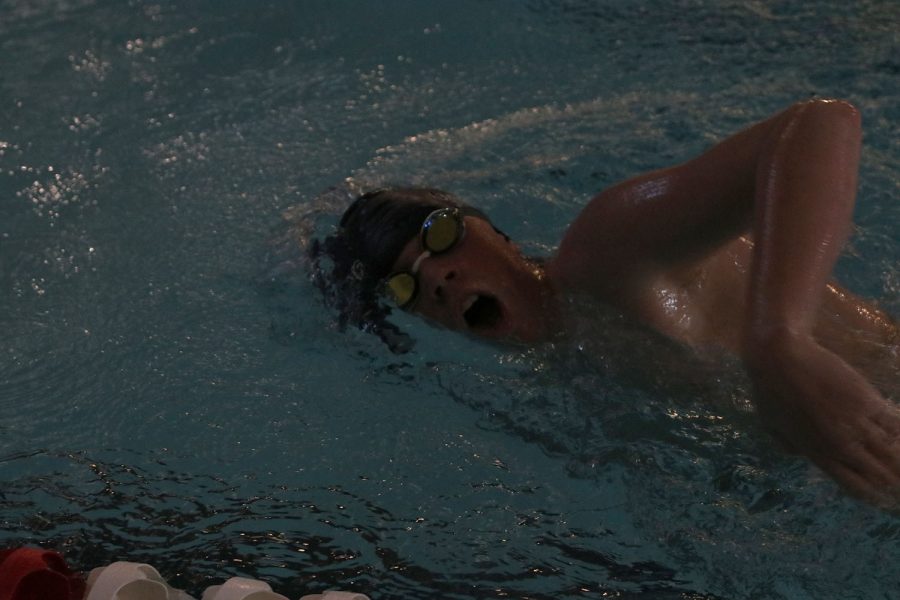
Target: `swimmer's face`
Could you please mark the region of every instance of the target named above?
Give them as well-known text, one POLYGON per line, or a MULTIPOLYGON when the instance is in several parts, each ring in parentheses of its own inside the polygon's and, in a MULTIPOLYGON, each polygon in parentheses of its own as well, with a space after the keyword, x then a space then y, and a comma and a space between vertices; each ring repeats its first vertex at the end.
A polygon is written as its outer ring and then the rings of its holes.
MULTIPOLYGON (((465 216, 465 236, 448 251, 424 258, 417 269, 418 295, 407 309, 447 328, 494 340, 533 342, 549 338, 552 334, 556 319, 551 316, 552 291, 539 266, 524 258, 517 247, 484 220, 473 216, 465 216)), ((420 237, 416 236, 407 243, 394 265, 394 271, 409 271, 423 251, 420 237)))

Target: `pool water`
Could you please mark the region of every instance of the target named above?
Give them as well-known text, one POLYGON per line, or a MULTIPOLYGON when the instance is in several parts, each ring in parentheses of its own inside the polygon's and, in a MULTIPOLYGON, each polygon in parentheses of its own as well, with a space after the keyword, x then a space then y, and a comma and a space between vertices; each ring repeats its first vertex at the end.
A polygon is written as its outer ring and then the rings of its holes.
POLYGON ((394 355, 373 335, 339 328, 303 269, 284 268, 284 214, 304 217, 304 236, 328 233, 352 189, 385 183, 431 184, 451 190, 481 206, 530 252, 548 253, 591 194, 630 174, 686 159, 733 130, 811 95, 846 97, 860 107, 866 128, 857 215, 859 231, 837 270, 847 285, 900 315, 900 68, 896 1, 806 2, 515 0, 441 2, 227 1, 9 0, 0 4, 0 545, 38 544, 60 550, 75 567, 85 570, 117 560, 149 561, 173 584, 195 594, 231 575, 265 578, 289 598, 334 587, 364 592, 375 600, 398 598, 893 598, 900 587, 900 519, 849 499, 812 466, 775 450, 747 409, 746 385, 733 367, 709 373, 701 386, 663 380, 636 387, 591 365, 576 349, 504 350, 440 332, 401 314, 394 319, 417 343, 410 354, 394 355))

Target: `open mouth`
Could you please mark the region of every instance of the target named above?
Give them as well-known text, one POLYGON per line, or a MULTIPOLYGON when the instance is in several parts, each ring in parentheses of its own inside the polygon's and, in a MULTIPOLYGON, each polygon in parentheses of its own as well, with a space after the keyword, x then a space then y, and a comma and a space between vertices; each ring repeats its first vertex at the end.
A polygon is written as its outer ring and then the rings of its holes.
POLYGON ((469 299, 468 306, 464 312, 464 318, 469 328, 476 330, 485 330, 493 328, 499 324, 502 316, 502 310, 499 302, 495 297, 479 294, 469 299))

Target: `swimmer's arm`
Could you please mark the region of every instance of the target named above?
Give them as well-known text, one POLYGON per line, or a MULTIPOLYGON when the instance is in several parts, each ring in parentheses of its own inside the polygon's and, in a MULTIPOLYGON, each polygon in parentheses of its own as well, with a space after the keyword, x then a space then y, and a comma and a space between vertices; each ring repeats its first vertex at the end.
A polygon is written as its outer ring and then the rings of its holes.
POLYGON ((565 284, 607 298, 615 288, 640 287, 646 275, 651 277, 681 263, 690 263, 743 233, 752 233, 754 249, 748 322, 755 333, 765 328, 810 331, 830 273, 851 229, 861 138, 859 113, 846 102, 815 100, 797 104, 730 137, 698 157, 683 164, 636 177, 604 191, 592 200, 568 230, 553 261, 565 284))
POLYGON ((822 347, 811 336, 813 321, 834 263, 849 232, 854 201, 860 141, 859 115, 851 105, 841 102, 812 101, 796 105, 729 138, 702 155, 682 165, 643 175, 604 191, 590 203, 568 231, 552 264, 565 284, 607 299, 641 286, 643 279, 674 265, 701 256, 738 235, 751 231, 755 242, 743 355, 759 390, 756 401, 762 419, 782 441, 810 458, 856 495, 896 506, 900 500, 900 414, 855 369, 822 347))
MULTIPOLYGON (((776 141, 779 134, 801 113, 807 120, 815 113, 856 113, 850 105, 838 102, 812 101, 793 105, 786 110, 730 136, 699 156, 682 164, 640 175, 604 190, 588 204, 566 232, 555 260, 564 277, 571 279, 573 284, 588 284, 605 275, 618 280, 637 278, 645 271, 656 271, 703 256, 724 243, 750 230, 753 220, 759 172, 764 169, 765 153, 776 141)), ((821 210, 820 206, 800 207, 803 212, 821 210)), ((792 215, 796 220, 804 217, 803 213, 792 215)))
POLYGON ((836 260, 849 233, 855 196, 861 137, 859 116, 853 107, 842 103, 800 105, 772 128, 757 160, 752 227, 754 255, 750 273, 743 355, 757 390, 754 401, 763 422, 787 445, 807 456, 854 494, 883 505, 900 508, 900 410, 885 399, 860 373, 838 356, 821 346, 812 335, 815 319, 836 260))

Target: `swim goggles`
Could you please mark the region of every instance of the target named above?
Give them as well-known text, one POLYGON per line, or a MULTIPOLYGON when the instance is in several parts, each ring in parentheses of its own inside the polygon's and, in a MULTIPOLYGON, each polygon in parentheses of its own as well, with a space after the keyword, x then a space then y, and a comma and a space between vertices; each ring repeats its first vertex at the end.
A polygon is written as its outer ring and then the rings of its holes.
POLYGON ((384 280, 383 292, 398 308, 405 309, 412 305, 416 299, 419 289, 417 274, 422 261, 428 257, 449 251, 461 241, 465 233, 464 216, 468 214, 479 215, 479 211, 448 207, 433 211, 424 219, 420 232, 420 237, 423 250, 408 271, 398 271, 391 274, 384 280))

